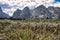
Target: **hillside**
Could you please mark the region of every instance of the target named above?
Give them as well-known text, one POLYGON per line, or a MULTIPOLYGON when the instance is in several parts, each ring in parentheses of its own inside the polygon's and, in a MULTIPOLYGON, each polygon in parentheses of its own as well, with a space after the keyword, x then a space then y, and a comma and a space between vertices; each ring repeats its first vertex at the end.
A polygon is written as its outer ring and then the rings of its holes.
POLYGON ((60 21, 56 20, 14 20, 4 19, 0 19, 0 40, 60 40, 60 21))

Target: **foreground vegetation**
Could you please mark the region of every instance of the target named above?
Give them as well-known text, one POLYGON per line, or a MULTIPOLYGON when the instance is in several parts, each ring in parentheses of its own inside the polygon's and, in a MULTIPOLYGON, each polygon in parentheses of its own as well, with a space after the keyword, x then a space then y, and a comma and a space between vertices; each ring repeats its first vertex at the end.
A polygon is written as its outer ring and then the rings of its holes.
POLYGON ((0 40, 60 40, 60 21, 58 20, 13 20, 5 19, 1 19, 0 22, 0 40))

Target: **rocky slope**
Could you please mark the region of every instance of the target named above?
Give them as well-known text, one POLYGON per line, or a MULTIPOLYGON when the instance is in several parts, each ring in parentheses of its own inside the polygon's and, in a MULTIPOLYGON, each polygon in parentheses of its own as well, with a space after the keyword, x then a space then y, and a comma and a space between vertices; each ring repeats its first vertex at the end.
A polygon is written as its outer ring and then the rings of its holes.
MULTIPOLYGON (((13 14, 12 18, 15 19, 60 19, 60 8, 59 7, 55 7, 51 6, 47 8, 45 6, 41 5, 39 6, 34 9, 29 9, 29 7, 25 7, 23 10, 17 9, 13 14)), ((0 18, 8 18, 10 16, 8 15, 2 11, 1 7, 0 9, 0 18)))
POLYGON ((22 11, 22 12, 20 16, 21 19, 29 19, 31 15, 29 7, 25 7, 22 11))
POLYGON ((51 18, 51 14, 47 9, 45 6, 41 5, 39 6, 33 10, 32 14, 33 18, 39 18, 37 19, 42 18, 51 18))
POLYGON ((20 15, 22 11, 18 9, 14 12, 14 13, 12 17, 14 19, 20 19, 20 15))
POLYGON ((3 12, 0 6, 0 18, 9 18, 9 15, 3 12))
POLYGON ((53 7, 51 6, 47 8, 51 14, 52 19, 59 19, 60 12, 60 8, 58 7, 53 7))

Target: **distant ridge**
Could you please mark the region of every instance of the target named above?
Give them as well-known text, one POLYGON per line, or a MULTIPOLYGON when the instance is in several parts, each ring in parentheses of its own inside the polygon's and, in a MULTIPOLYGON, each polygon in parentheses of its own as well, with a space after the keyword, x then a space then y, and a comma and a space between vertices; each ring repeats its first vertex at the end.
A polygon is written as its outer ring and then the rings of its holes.
MULTIPOLYGON (((34 9, 29 9, 29 7, 26 7, 22 10, 18 9, 15 11, 14 12, 12 17, 9 18, 16 19, 60 19, 60 8, 59 7, 55 7, 51 6, 47 8, 45 6, 41 5, 39 6, 34 9)), ((2 11, 1 6, 0 8, 0 18, 8 18, 10 16, 7 14, 2 11)))

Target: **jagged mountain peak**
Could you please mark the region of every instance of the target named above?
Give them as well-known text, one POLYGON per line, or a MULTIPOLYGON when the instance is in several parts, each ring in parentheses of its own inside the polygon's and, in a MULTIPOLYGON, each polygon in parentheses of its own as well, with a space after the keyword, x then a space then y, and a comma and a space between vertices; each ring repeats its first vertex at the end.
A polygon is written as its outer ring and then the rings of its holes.
POLYGON ((59 7, 55 7, 51 6, 46 9, 50 10, 55 11, 55 14, 58 10, 60 12, 59 9, 60 11, 60 8, 59 7))
POLYGON ((17 14, 22 12, 22 10, 18 9, 13 13, 17 13, 17 14))
POLYGON ((30 10, 28 6, 23 9, 24 10, 30 10))
POLYGON ((17 13, 17 14, 22 12, 22 10, 18 9, 13 13, 17 13))
POLYGON ((12 18, 15 19, 20 19, 20 15, 22 11, 19 9, 17 9, 13 14, 12 18))
POLYGON ((38 18, 50 18, 51 14, 50 13, 45 6, 41 5, 37 7, 33 10, 32 14, 33 16, 32 17, 40 19, 38 18))
POLYGON ((18 11, 22 11, 19 9, 15 10, 18 11))
POLYGON ((37 8, 47 8, 43 5, 38 5, 40 6, 36 7, 37 8))
POLYGON ((57 7, 49 6, 48 9, 54 9, 52 10, 59 9, 60 9, 59 7, 57 7))
POLYGON ((52 19, 56 19, 60 18, 60 8, 59 7, 55 7, 51 6, 47 8, 51 14, 52 19))
MULTIPOLYGON (((35 18, 39 18, 37 19, 44 18, 55 18, 55 19, 59 17, 60 19, 60 8, 59 7, 55 7, 51 6, 47 8, 43 5, 41 5, 37 7, 36 8, 31 10, 31 8, 30 10, 28 6, 27 6, 22 10, 18 9, 15 11, 14 12, 12 18, 17 19, 26 19, 33 18, 31 19, 35 18)), ((4 18, 8 17, 8 15, 2 11, 1 6, 0 9, 0 18, 4 18)))
POLYGON ((25 7, 22 11, 21 15, 20 16, 21 19, 26 19, 30 18, 31 15, 29 7, 25 7))
POLYGON ((53 10, 55 10, 56 7, 50 6, 46 9, 53 10))

